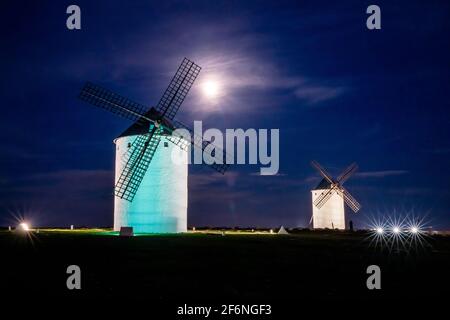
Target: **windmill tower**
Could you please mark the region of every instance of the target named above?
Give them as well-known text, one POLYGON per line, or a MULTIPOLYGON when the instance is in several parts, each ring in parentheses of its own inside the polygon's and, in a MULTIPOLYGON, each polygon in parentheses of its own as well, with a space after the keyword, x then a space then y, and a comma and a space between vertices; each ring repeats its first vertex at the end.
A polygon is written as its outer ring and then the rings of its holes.
MULTIPOLYGON (((177 112, 202 68, 185 58, 181 64, 156 107, 149 108, 134 102, 115 93, 92 83, 86 83, 79 96, 82 100, 135 122, 114 140, 116 146, 115 173, 114 230, 119 231, 121 227, 133 227, 134 233, 170 233, 183 232, 187 231, 188 160, 188 153, 181 153, 183 158, 176 162, 171 159, 175 148, 187 151, 190 145, 205 150, 213 145, 209 142, 198 138, 189 127, 174 119, 177 112), (178 127, 190 134, 186 137, 176 131, 178 127)), ((221 164, 214 163, 208 166, 223 174, 227 170, 228 166, 224 160, 221 164)), ((215 152, 223 152, 220 148, 214 147, 215 152)))
POLYGON ((361 207, 360 205, 342 185, 344 184, 357 169, 357 165, 355 164, 350 165, 337 179, 334 179, 316 161, 312 161, 312 166, 317 169, 323 178, 317 187, 311 191, 312 195, 313 211, 312 218, 313 228, 346 229, 345 216, 345 209, 344 202, 356 213, 361 207))

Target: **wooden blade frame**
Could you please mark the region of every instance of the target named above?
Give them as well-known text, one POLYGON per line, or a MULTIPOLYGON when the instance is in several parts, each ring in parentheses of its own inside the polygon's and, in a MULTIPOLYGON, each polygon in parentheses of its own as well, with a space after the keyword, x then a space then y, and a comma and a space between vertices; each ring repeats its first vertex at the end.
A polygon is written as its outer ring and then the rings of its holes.
POLYGON ((318 170, 318 171, 322 176, 324 178, 331 184, 332 184, 333 186, 334 182, 331 175, 323 168, 321 166, 318 162, 313 160, 311 163, 312 166, 318 170))
POLYGON ((351 175, 357 171, 358 167, 359 166, 355 163, 353 163, 345 170, 343 172, 337 179, 337 182, 341 185, 351 177, 351 175))
POLYGON ((120 198, 124 199, 131 202, 133 199, 144 177, 161 139, 161 135, 156 133, 161 129, 153 126, 149 135, 140 135, 130 149, 134 149, 130 153, 130 155, 117 181, 115 188, 115 195, 120 198))

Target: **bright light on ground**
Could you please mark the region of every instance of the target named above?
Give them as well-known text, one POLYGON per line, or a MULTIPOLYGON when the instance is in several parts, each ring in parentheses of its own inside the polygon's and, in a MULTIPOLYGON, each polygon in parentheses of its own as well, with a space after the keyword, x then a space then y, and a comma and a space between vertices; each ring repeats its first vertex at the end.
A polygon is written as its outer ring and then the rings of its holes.
POLYGON ((22 223, 20 223, 19 226, 23 231, 29 231, 30 229, 28 224, 24 222, 22 223))
POLYGON ((205 82, 204 83, 202 87, 203 91, 203 92, 207 97, 212 98, 217 96, 219 92, 219 87, 217 82, 215 81, 210 80, 205 82))
POLYGON ((377 248, 389 247, 390 250, 397 249, 407 250, 418 249, 431 246, 426 240, 428 236, 427 226, 424 222, 424 218, 420 218, 411 214, 409 216, 403 217, 392 216, 372 218, 369 225, 370 231, 367 236, 370 240, 370 244, 377 248))

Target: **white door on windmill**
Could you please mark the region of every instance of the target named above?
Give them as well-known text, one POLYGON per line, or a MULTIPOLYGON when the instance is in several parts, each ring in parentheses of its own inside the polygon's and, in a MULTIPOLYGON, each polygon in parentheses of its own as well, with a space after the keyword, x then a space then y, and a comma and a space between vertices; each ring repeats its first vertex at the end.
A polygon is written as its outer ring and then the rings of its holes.
POLYGON ((313 214, 312 216, 313 228, 346 229, 345 216, 345 207, 344 202, 355 212, 358 212, 361 206, 342 185, 357 169, 357 165, 355 164, 350 165, 336 180, 323 169, 318 162, 313 161, 312 165, 316 168, 323 178, 317 187, 311 191, 312 193, 313 214))

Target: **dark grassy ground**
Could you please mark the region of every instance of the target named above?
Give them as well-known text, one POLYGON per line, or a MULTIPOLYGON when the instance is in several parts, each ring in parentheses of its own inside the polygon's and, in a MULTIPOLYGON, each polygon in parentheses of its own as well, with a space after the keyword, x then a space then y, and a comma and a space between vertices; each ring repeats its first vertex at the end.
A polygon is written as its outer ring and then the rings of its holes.
POLYGON ((450 282, 450 237, 428 238, 431 248, 396 252, 382 251, 369 246, 364 234, 356 234, 328 232, 303 232, 287 236, 269 235, 222 235, 205 234, 161 235, 127 238, 87 232, 48 232, 42 231, 31 238, 6 231, 0 231, 2 290, 9 293, 9 297, 22 297, 70 299, 75 298, 117 298, 144 299, 153 303, 168 303, 209 302, 213 303, 246 302, 269 303, 277 301, 305 301, 321 299, 378 299, 441 298, 447 296, 450 282), (82 290, 74 292, 66 289, 66 267, 72 264, 80 265, 82 272, 82 290), (382 291, 369 291, 366 287, 366 267, 372 264, 380 265, 382 273, 382 291))

